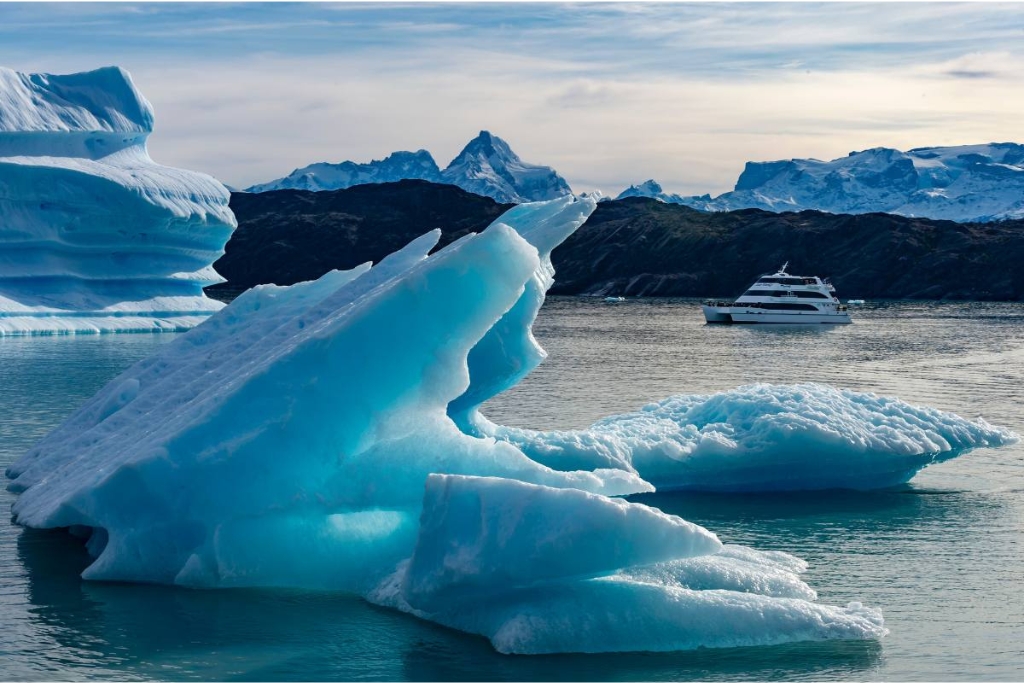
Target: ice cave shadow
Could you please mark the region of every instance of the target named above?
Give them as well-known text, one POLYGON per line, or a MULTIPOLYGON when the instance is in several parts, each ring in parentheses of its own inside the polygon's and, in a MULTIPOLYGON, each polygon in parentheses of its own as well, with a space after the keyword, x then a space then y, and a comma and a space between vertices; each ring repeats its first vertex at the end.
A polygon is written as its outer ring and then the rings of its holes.
POLYGON ((844 489, 835 489, 815 491, 748 492, 661 491, 630 496, 631 501, 647 504, 684 517, 688 515, 711 518, 734 518, 739 515, 746 517, 763 518, 798 517, 826 513, 871 514, 896 511, 912 511, 920 506, 914 496, 915 490, 907 485, 874 491, 860 491, 844 489))
POLYGON ((77 660, 122 676, 168 679, 243 680, 610 680, 735 679, 741 677, 762 680, 861 675, 879 662, 882 647, 876 642, 832 642, 665 653, 523 656, 497 654, 488 641, 364 602, 352 596, 324 592, 283 589, 194 590, 154 585, 83 582, 79 574, 90 561, 80 541, 62 531, 25 530, 18 537, 18 556, 28 573, 28 594, 32 617, 43 623, 49 635, 77 660))

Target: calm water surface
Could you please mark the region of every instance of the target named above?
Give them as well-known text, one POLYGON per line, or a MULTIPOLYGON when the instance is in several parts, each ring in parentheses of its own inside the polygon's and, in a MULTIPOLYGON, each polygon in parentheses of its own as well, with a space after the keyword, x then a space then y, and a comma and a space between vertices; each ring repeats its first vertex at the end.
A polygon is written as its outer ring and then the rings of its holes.
MULTIPOLYGON (((891 634, 879 643, 833 643, 660 654, 581 656, 507 657, 494 653, 488 642, 369 605, 349 596, 284 590, 197 591, 156 586, 85 583, 77 576, 87 561, 81 546, 60 532, 24 531, 5 519, 0 525, 0 679, 437 680, 505 679, 668 680, 775 679, 1024 680, 1024 446, 976 452, 923 471, 905 491, 756 496, 654 494, 637 498, 715 530, 724 541, 792 552, 812 563, 806 578, 825 603, 840 604, 855 600, 883 608, 891 634)), ((546 303, 534 332, 551 357, 516 389, 489 403, 486 413, 498 422, 538 428, 581 427, 604 415, 627 411, 674 393, 710 393, 748 383, 813 381, 888 394, 993 422, 1024 433, 1024 306, 1008 304, 876 304, 855 311, 856 325, 832 329, 706 327, 694 302, 665 300, 614 303, 557 297, 546 303)), ((0 339, 0 466, 5 467, 120 371, 172 340, 173 334, 70 338, 0 339)), ((15 496, 0 491, 0 505, 8 509, 15 496)))

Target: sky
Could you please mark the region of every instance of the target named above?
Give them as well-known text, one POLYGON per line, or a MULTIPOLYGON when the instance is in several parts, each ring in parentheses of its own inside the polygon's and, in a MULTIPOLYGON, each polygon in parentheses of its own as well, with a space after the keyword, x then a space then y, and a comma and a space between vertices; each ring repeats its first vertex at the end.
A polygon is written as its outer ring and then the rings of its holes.
POLYGON ((553 166, 577 192, 598 189, 612 196, 631 184, 654 177, 668 192, 715 195, 731 190, 746 161, 804 158, 830 159, 873 147, 920 147, 1024 140, 1024 4, 916 3, 443 4, 133 3, 0 3, 0 65, 26 72, 69 73, 109 65, 125 67, 157 112, 149 150, 158 163, 204 171, 237 188, 268 181, 312 162, 379 159, 396 150, 428 149, 442 168, 483 128, 505 139, 525 161, 553 166))

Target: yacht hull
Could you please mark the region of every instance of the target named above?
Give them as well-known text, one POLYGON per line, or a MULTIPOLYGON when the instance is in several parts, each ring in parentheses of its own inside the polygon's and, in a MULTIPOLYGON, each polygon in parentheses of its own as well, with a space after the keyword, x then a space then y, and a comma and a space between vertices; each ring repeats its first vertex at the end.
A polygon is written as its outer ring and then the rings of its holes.
POLYGON ((702 306, 707 323, 731 323, 732 321, 728 307, 715 307, 706 305, 702 306))
POLYGON ((830 324, 850 324, 852 320, 847 312, 827 313, 761 311, 744 307, 724 307, 702 306, 707 323, 740 324, 801 324, 805 325, 830 324))

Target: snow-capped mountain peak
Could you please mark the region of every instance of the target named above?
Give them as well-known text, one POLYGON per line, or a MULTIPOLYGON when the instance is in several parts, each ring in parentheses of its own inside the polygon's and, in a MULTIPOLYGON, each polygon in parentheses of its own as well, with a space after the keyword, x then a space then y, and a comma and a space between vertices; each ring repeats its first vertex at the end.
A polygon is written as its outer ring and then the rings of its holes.
POLYGON ((483 129, 478 135, 465 146, 459 156, 482 154, 489 157, 495 156, 518 160, 520 159, 511 149, 507 143, 502 139, 483 129))
POLYGON ((966 146, 916 148, 905 152, 891 148, 879 147, 853 152, 835 160, 797 159, 747 163, 733 190, 716 197, 686 197, 665 193, 657 183, 650 181, 628 188, 618 197, 645 196, 705 210, 718 211, 757 208, 773 211, 796 211, 811 209, 835 213, 862 213, 881 212, 959 221, 986 221, 1024 217, 1024 145, 1013 143, 992 143, 966 146))
POLYGON ((446 181, 475 193, 490 196, 498 201, 514 203, 545 200, 571 194, 568 184, 550 167, 526 163, 515 153, 505 141, 485 130, 468 143, 441 175, 446 181))
POLYGON ((548 199, 571 194, 568 183, 551 168, 524 162, 502 138, 482 130, 442 172, 428 151, 422 149, 416 152, 396 152, 382 160, 361 164, 349 161, 338 163, 317 163, 297 169, 284 178, 249 187, 249 193, 285 189, 298 189, 316 191, 341 189, 360 184, 390 182, 410 178, 453 184, 467 191, 491 197, 500 202, 516 203, 548 199))
POLYGON ((711 200, 709 195, 686 197, 674 193, 670 194, 665 192, 660 184, 652 178, 637 185, 632 185, 617 196, 616 200, 632 197, 643 197, 652 198, 667 203, 687 205, 702 210, 709 210, 707 205, 711 200))
POLYGON ((286 177, 267 183, 255 185, 247 189, 250 193, 286 189, 297 189, 315 191, 340 189, 360 184, 389 182, 413 178, 441 182, 441 172, 429 151, 421 149, 415 152, 398 151, 381 160, 373 160, 367 163, 347 161, 339 163, 316 163, 295 170, 286 177))
POLYGON ((664 192, 662 186, 653 179, 649 179, 637 185, 632 185, 618 195, 615 199, 622 199, 630 197, 646 197, 653 198, 672 203, 669 198, 664 192))
POLYGON ((837 213, 881 212, 965 221, 981 221, 1024 216, 1024 146, 1012 143, 992 143, 980 145, 920 148, 907 151, 881 147, 852 152, 847 156, 827 162, 809 159, 748 163, 733 192, 722 195, 712 202, 717 210, 754 207, 775 210, 815 209, 837 213))

